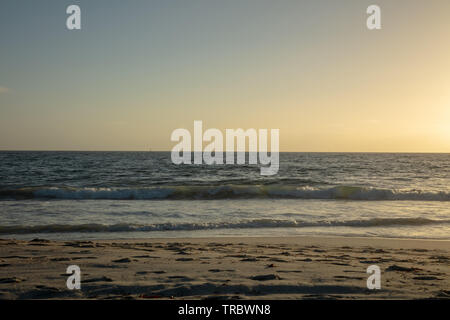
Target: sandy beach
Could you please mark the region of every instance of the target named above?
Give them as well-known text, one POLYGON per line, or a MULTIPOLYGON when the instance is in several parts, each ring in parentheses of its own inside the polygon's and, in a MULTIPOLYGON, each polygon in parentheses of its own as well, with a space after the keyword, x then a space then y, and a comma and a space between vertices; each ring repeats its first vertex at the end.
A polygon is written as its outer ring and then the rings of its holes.
POLYGON ((0 299, 7 299, 339 299, 450 299, 450 241, 321 237, 249 238, 157 239, 128 240, 64 241, 51 241, 43 239, 35 239, 30 241, 5 239, 0 240, 0 299), (66 285, 67 277, 66 270, 69 265, 78 265, 81 270, 81 290, 69 290, 66 285), (381 290, 367 290, 367 267, 375 264, 381 268, 381 290))

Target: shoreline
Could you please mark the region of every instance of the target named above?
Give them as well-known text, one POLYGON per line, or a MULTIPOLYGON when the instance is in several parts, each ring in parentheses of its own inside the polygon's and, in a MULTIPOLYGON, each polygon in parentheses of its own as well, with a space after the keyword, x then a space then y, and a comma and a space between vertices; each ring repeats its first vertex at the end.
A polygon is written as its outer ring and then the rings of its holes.
POLYGON ((348 241, 357 240, 383 243, 396 241, 405 242, 415 242, 418 246, 423 242, 436 242, 438 246, 441 243, 447 243, 450 248, 450 239, 434 238, 420 238, 394 237, 351 235, 301 235, 289 234, 281 236, 268 234, 264 236, 258 235, 251 235, 245 236, 241 235, 237 236, 231 235, 209 236, 195 236, 191 237, 185 236, 176 237, 172 236, 164 237, 113 237, 97 238, 83 237, 56 238, 48 237, 48 233, 43 234, 33 234, 28 237, 15 237, 20 235, 16 234, 9 236, 0 236, 0 241, 12 240, 15 241, 28 241, 36 239, 41 239, 48 240, 52 242, 87 241, 105 242, 114 241, 128 241, 132 242, 153 241, 187 241, 191 240, 198 241, 210 241, 216 239, 220 241, 235 240, 242 239, 240 240, 251 239, 255 241, 270 239, 286 239, 293 238, 298 240, 303 239, 308 242, 315 240, 319 242, 324 239, 325 243, 327 239, 336 239, 340 241, 348 241))
POLYGON ((0 239, 0 299, 241 299, 450 299, 450 241, 446 240, 311 236, 288 236, 284 237, 234 237, 116 239, 105 240, 71 241, 38 239, 28 240, 0 239), (66 270, 69 265, 78 265, 81 270, 81 290, 69 290, 66 285, 67 277, 66 270), (380 266, 381 273, 381 290, 367 290, 367 268, 372 265, 380 266))
POLYGON ((426 238, 406 238, 390 237, 352 236, 328 235, 296 235, 276 236, 272 235, 262 236, 255 236, 251 235, 245 236, 231 236, 218 236, 210 237, 206 236, 192 237, 156 237, 148 238, 144 237, 130 238, 111 238, 89 239, 79 238, 81 239, 48 239, 44 237, 30 237, 30 239, 6 238, 0 237, 0 241, 12 240, 25 242, 36 239, 48 240, 57 243, 62 243, 74 241, 111 242, 180 242, 178 241, 187 242, 191 241, 200 242, 211 242, 214 240, 221 242, 240 242, 244 240, 252 240, 249 242, 263 242, 269 239, 288 243, 302 240, 306 243, 316 242, 317 243, 323 243, 332 242, 336 240, 343 243, 350 243, 356 240, 364 242, 374 242, 379 244, 392 245, 392 242, 398 241, 409 246, 417 245, 421 247, 425 244, 423 242, 429 243, 431 248, 435 245, 439 246, 447 244, 450 251, 450 239, 426 238))

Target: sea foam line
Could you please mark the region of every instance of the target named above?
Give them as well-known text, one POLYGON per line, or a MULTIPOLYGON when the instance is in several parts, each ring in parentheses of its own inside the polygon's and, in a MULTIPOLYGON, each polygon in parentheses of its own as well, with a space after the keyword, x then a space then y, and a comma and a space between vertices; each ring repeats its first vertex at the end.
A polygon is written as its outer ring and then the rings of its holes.
POLYGON ((416 226, 435 225, 450 224, 450 220, 437 220, 422 218, 373 218, 375 219, 336 221, 330 221, 326 220, 316 221, 289 220, 269 219, 256 219, 233 222, 184 223, 167 223, 143 225, 131 224, 126 223, 109 225, 99 224, 94 223, 90 224, 65 225, 61 224, 38 225, 32 226, 15 225, 9 226, 0 226, 0 234, 23 234, 46 233, 86 233, 90 232, 94 233, 99 232, 141 232, 164 231, 183 231, 206 230, 220 229, 265 228, 295 228, 318 227, 358 227, 363 228, 378 227, 401 226, 416 226))

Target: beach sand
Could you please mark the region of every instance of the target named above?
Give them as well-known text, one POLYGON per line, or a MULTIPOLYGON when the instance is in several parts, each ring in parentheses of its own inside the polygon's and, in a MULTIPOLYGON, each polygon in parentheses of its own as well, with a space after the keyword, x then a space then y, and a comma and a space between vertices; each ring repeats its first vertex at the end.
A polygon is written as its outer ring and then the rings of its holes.
POLYGON ((0 240, 0 299, 214 299, 383 299, 450 298, 450 241, 401 240, 395 239, 304 237, 250 238, 106 240, 84 241, 52 241, 36 239, 30 241, 6 239, 0 240), (69 290, 66 285, 67 277, 66 270, 69 265, 78 265, 81 270, 81 290, 69 290), (381 270, 381 290, 369 290, 366 285, 369 275, 366 271, 369 265, 378 265, 381 270))

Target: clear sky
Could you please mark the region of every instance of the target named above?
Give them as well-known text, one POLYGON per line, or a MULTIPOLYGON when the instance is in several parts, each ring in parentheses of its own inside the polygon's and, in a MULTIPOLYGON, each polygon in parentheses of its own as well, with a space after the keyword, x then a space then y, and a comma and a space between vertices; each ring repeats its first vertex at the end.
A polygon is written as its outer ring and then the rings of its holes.
POLYGON ((280 151, 433 152, 450 152, 450 0, 309 0, 142 0, 48 1, 1 0, 0 5, 0 150, 169 150, 176 144, 170 141, 171 132, 177 128, 193 129, 193 120, 203 120, 204 128, 280 128, 280 151), (66 6, 77 3, 81 7, 82 29, 77 31, 66 30, 66 6), (382 30, 370 31, 366 28, 366 9, 371 3, 381 6, 382 30))

